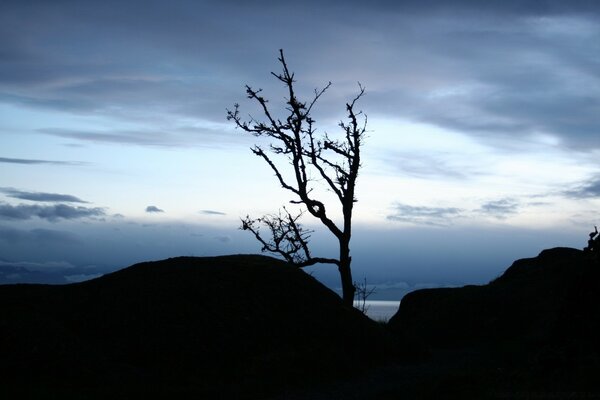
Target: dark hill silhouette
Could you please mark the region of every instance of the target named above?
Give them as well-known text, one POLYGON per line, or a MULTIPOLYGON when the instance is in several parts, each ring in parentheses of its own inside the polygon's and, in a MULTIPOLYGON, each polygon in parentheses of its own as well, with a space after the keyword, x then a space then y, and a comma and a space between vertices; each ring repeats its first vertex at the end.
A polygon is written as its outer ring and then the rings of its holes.
POLYGON ((209 258, 184 257, 139 264, 85 283, 66 285, 0 285, 0 398, 123 398, 158 397, 167 398, 386 399, 600 398, 600 312, 600 266, 592 254, 564 247, 542 251, 537 257, 516 261, 503 275, 486 285, 447 289, 424 289, 408 294, 386 329, 344 304, 338 296, 302 271, 278 260, 261 256, 233 256, 209 258), (429 356, 414 363, 405 363, 411 353, 418 354, 427 347, 429 356))
POLYGON ((467 375, 470 387, 480 386, 499 393, 520 393, 559 394, 553 398, 561 398, 560 393, 573 390, 583 391, 592 390, 600 397, 600 295, 600 264, 589 255, 579 250, 567 248, 556 248, 543 251, 536 257, 516 261, 503 275, 486 285, 451 288, 418 290, 405 296, 396 315, 389 322, 390 329, 403 337, 420 341, 431 350, 435 357, 443 353, 462 360, 470 368, 462 369, 464 380, 467 375))
POLYGON ((72 393, 78 390, 98 397, 134 394, 217 395, 234 398, 253 397, 296 385, 306 386, 330 379, 351 376, 358 366, 365 367, 383 360, 395 351, 390 335, 383 328, 354 309, 345 307, 339 297, 306 273, 279 260, 262 256, 227 256, 210 258, 183 257, 138 264, 87 282, 67 285, 18 285, 0 286, 0 342, 2 390, 19 393, 24 390, 44 398, 49 393, 72 393))

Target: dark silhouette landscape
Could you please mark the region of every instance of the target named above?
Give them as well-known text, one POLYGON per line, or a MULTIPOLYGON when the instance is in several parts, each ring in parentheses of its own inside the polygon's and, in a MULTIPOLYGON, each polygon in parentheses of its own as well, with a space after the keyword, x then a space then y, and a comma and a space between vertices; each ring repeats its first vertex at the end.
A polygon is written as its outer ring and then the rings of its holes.
POLYGON ((338 296, 309 275, 283 261, 263 256, 242 255, 207 258, 183 257, 138 264, 84 283, 64 285, 1 285, 0 347, 3 396, 50 398, 113 398, 150 395, 173 396, 212 396, 216 398, 366 398, 379 399, 426 398, 600 398, 599 291, 600 267, 591 255, 575 249, 557 248, 543 251, 538 257, 516 261, 503 275, 486 285, 447 289, 423 289, 406 295, 397 314, 387 324, 374 322, 355 309, 345 306, 338 296))
POLYGON ((11 399, 374 399, 600 399, 600 236, 597 209, 600 205, 600 72, 600 0, 436 1, 210 1, 176 0, 0 1, 0 400, 11 399))

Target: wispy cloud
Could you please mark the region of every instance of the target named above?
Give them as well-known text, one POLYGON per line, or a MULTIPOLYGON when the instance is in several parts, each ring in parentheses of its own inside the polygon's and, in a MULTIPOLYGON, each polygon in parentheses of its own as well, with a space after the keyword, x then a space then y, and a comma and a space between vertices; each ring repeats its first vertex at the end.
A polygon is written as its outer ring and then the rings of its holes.
POLYGON ((50 160, 30 159, 12 158, 0 157, 0 163, 18 164, 27 165, 46 165, 69 166, 74 166, 85 165, 88 164, 84 162, 72 161, 58 161, 50 160))
POLYGON ((490 201, 483 204, 478 211, 487 215, 489 215, 498 219, 504 219, 509 216, 517 213, 520 205, 515 199, 510 198, 500 199, 501 200, 490 201))
POLYGON ((467 177, 467 173, 473 173, 473 168, 461 167, 451 164, 449 160, 444 159, 443 155, 434 156, 430 154, 419 154, 393 151, 388 157, 385 157, 385 161, 395 169, 402 174, 419 178, 426 178, 459 179, 463 180, 467 177))
POLYGON ((600 197, 600 176, 588 180, 578 185, 577 184, 575 188, 568 190, 561 192, 568 197, 578 199, 589 198, 593 198, 600 197))
POLYGON ((212 210, 201 210, 200 212, 201 214, 210 215, 224 216, 227 215, 226 213, 218 211, 212 210))
POLYGON ((65 275, 64 278, 67 282, 72 283, 82 282, 100 277, 104 274, 102 273, 96 273, 90 274, 83 273, 79 274, 65 275))
POLYGON ((218 235, 220 236, 215 236, 214 239, 220 242, 224 243, 228 243, 232 241, 232 239, 230 236, 226 235, 218 235))
POLYGON ((53 222, 62 219, 68 220, 95 217, 101 217, 105 215, 104 209, 96 207, 92 208, 78 206, 76 207, 64 204, 59 204, 46 206, 38 205, 28 205, 22 204, 14 206, 6 203, 0 203, 0 219, 11 220, 26 220, 35 217, 53 222))
POLYGON ((38 202, 58 202, 81 203, 89 203, 82 200, 77 197, 72 195, 51 193, 37 192, 30 192, 22 191, 12 188, 0 188, 0 192, 5 193, 7 197, 38 202))
POLYGON ((129 145, 172 148, 170 147, 209 146, 237 143, 244 143, 244 135, 226 135, 223 130, 208 126, 177 126, 170 124, 163 129, 149 128, 142 128, 135 130, 78 130, 59 128, 41 128, 36 131, 42 134, 84 142, 124 145, 129 145))
POLYGON ((151 131, 94 131, 76 130, 52 128, 38 129, 38 132, 58 137, 98 143, 129 144, 149 146, 172 146, 178 144, 173 139, 169 140, 170 136, 167 132, 151 131))
POLYGON ((401 281, 388 281, 386 282, 374 284, 369 286, 377 289, 378 290, 379 290, 401 289, 406 290, 410 288, 410 286, 407 282, 401 281))
POLYGON ((387 220, 409 223, 419 225, 442 226, 448 225, 455 219, 461 216, 463 209, 452 207, 437 207, 415 206, 400 203, 396 203, 393 207, 393 213, 387 216, 387 220))
POLYGON ((149 205, 151 206, 147 206, 145 210, 148 213, 162 213, 165 211, 153 205, 149 205))
POLYGON ((76 268, 73 264, 63 261, 57 262, 53 261, 43 262, 30 262, 26 261, 12 262, 4 261, 0 260, 0 268, 5 267, 24 268, 31 271, 58 270, 66 270, 76 268))

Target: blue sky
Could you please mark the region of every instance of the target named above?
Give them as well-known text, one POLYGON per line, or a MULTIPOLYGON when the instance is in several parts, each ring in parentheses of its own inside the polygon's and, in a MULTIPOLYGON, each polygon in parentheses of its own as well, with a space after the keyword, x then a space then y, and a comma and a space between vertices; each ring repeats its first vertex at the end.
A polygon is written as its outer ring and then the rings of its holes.
MULTIPOLYGON (((395 298, 412 288, 486 282, 500 274, 514 259, 535 256, 541 249, 557 246, 582 247, 596 220, 600 190, 600 7, 594 1, 409 2, 168 1, 137 2, 9 1, 0 4, 0 283, 37 280, 76 281, 141 261, 181 255, 211 255, 259 252, 260 246, 238 229, 240 216, 272 213, 291 199, 279 188, 269 168, 248 150, 255 141, 226 121, 226 109, 239 102, 243 113, 256 113, 255 105, 245 100, 244 84, 262 88, 273 109, 281 108, 284 90, 269 73, 278 70, 277 51, 283 47, 289 65, 296 74, 299 94, 305 98, 331 80, 332 86, 320 100, 314 114, 320 132, 336 133, 336 124, 344 115, 344 104, 357 93, 359 80, 367 92, 358 105, 370 118, 355 208, 355 233, 352 244, 355 278, 378 286, 380 298, 395 298)), ((304 222, 316 230, 312 245, 321 255, 333 254, 333 241, 309 218, 304 222)), ((338 286, 336 272, 326 265, 312 272, 332 288, 338 286)))

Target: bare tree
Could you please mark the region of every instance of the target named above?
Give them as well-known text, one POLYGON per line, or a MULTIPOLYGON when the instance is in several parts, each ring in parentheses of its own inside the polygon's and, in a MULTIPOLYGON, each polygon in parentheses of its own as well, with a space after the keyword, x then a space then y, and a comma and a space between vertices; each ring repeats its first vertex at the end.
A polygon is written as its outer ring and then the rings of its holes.
POLYGON ((356 299, 354 303, 355 308, 359 309, 362 313, 366 315, 369 308, 369 306, 367 303, 369 297, 376 292, 376 287, 371 287, 367 284, 367 280, 365 276, 362 282, 355 282, 354 286, 356 290, 356 299))
POLYGON ((262 250, 277 254, 301 268, 323 262, 337 265, 341 279, 344 303, 352 307, 356 287, 353 283, 351 268, 350 243, 352 232, 352 216, 355 199, 355 187, 361 162, 360 151, 366 130, 367 118, 361 111, 355 112, 355 104, 364 94, 364 88, 359 84, 359 93, 345 105, 348 120, 338 123, 342 133, 337 137, 331 137, 327 133, 317 134, 311 111, 319 99, 331 86, 331 81, 324 88, 315 90, 312 99, 308 102, 301 101, 296 97, 294 74, 289 71, 282 49, 279 58, 283 71, 271 74, 284 85, 287 91, 285 111, 287 115, 285 119, 276 118, 268 106, 268 100, 261 95, 262 90, 246 86, 247 97, 257 102, 264 118, 260 121, 251 116, 246 121, 240 116, 239 105, 235 104, 233 110, 227 110, 227 119, 234 122, 238 128, 255 136, 272 139, 267 151, 259 145, 252 147, 252 152, 263 159, 273 171, 280 185, 294 194, 293 204, 302 205, 306 210, 294 215, 284 207, 282 211, 253 220, 248 216, 242 220, 242 229, 250 231, 263 246, 262 250), (311 253, 308 244, 312 232, 303 228, 298 221, 305 211, 320 221, 335 237, 339 244, 339 258, 314 257, 311 253), (335 195, 341 207, 342 223, 338 224, 331 217, 324 202, 314 196, 319 185, 323 185, 335 195), (278 157, 286 159, 289 169, 287 176, 275 161, 278 157), (262 236, 261 227, 268 229, 269 239, 262 236))

